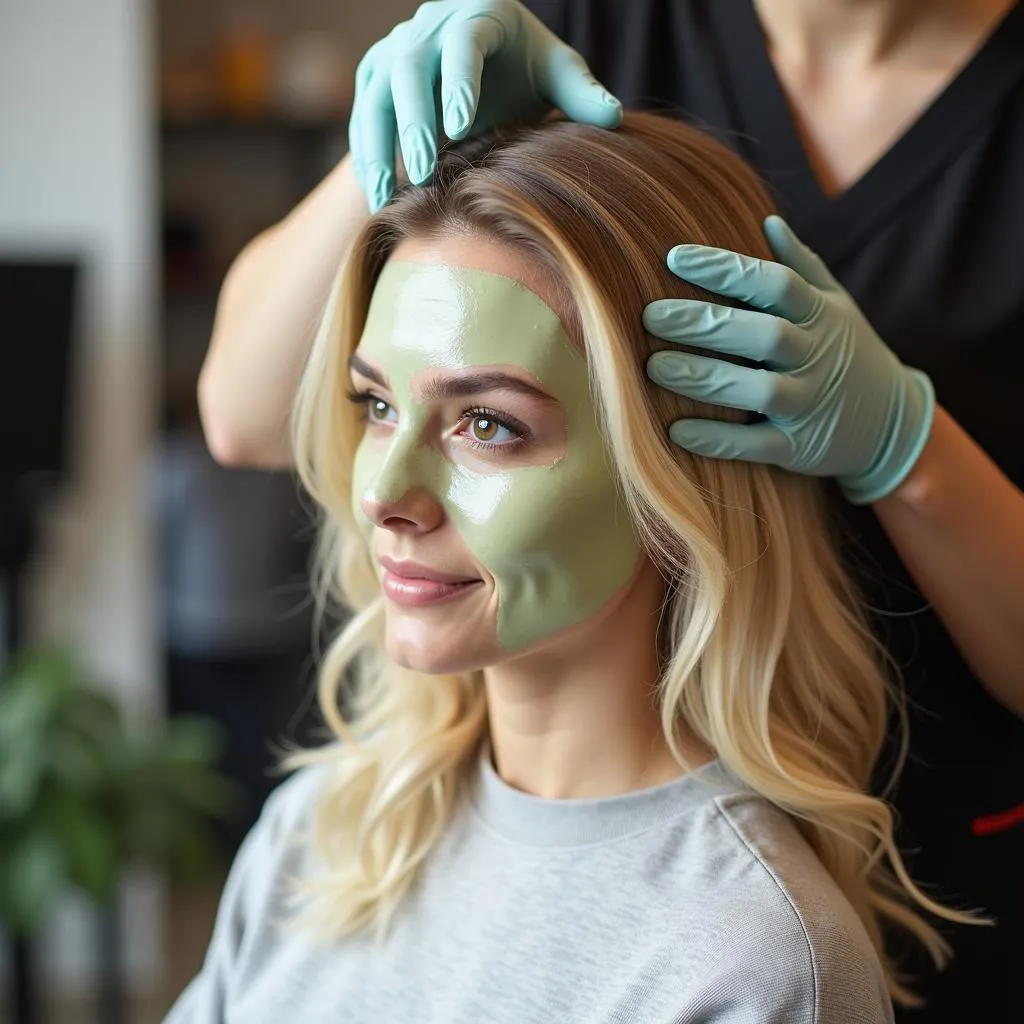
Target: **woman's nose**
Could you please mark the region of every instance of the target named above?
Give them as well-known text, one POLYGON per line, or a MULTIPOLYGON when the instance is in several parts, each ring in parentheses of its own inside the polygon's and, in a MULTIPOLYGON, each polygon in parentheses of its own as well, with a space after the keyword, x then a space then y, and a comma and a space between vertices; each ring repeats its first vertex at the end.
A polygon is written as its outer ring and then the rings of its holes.
POLYGON ((376 526, 397 532, 418 533, 428 532, 440 526, 446 514, 437 494, 444 481, 436 479, 443 470, 442 459, 438 453, 401 439, 396 441, 380 466, 379 471, 361 496, 360 505, 363 514, 376 526))
POLYGON ((443 509, 435 497, 424 489, 418 487, 408 490, 398 498, 379 497, 375 490, 364 495, 359 503, 365 517, 376 526, 398 533, 427 533, 441 525, 444 517, 443 509))

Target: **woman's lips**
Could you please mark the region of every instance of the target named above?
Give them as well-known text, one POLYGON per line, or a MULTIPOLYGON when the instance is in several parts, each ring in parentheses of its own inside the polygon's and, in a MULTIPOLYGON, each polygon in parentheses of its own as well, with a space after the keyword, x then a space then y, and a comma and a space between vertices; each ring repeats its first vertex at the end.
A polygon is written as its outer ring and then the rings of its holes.
POLYGON ((420 606, 439 603, 463 596, 468 591, 476 587, 481 581, 477 580, 458 583, 446 583, 434 580, 398 576, 389 570, 385 570, 381 581, 383 590, 386 596, 397 604, 412 606, 420 606))
POLYGON ((386 596, 397 604, 409 606, 420 606, 436 604, 460 598, 483 581, 476 579, 460 577, 411 562, 395 560, 382 556, 379 560, 384 571, 381 580, 383 590, 386 596))

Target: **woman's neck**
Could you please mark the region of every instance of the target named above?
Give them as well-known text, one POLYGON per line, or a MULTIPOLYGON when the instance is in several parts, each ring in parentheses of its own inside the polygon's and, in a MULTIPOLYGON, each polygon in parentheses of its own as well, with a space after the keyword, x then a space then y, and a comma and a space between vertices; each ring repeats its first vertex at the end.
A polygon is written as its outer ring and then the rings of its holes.
POLYGON ((957 50, 965 37, 982 37, 1014 4, 1015 0, 752 0, 774 55, 788 62, 805 66, 824 66, 869 67, 886 60, 905 59, 913 62, 944 63, 947 50, 957 50))
MULTIPOLYGON (((537 796, 552 799, 608 797, 657 785, 683 774, 664 740, 656 699, 658 626, 664 584, 654 567, 645 559, 627 592, 612 607, 558 638, 544 650, 485 670, 492 750, 498 774, 510 785, 537 796)), ((712 759, 712 753, 689 741, 686 750, 700 764, 712 759)))

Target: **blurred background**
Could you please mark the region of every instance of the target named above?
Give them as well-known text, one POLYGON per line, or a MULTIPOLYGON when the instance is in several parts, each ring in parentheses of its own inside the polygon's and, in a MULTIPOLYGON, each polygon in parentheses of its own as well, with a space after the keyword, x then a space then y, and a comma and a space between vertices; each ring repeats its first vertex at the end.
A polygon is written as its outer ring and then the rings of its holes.
POLYGON ((0 1020, 155 1024, 201 963, 227 863, 273 784, 274 742, 316 742, 319 728, 310 693, 316 646, 307 582, 312 521, 291 475, 223 469, 206 452, 197 420, 196 379, 210 336, 218 290, 231 260, 249 239, 284 215, 343 154, 355 66, 365 49, 418 6, 410 0, 3 0, 0 4, 0 941, 0 1020))

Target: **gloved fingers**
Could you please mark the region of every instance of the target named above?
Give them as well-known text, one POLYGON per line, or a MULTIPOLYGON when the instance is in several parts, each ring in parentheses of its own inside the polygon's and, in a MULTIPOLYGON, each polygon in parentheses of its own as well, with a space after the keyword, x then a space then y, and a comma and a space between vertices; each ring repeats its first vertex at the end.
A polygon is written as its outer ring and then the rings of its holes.
POLYGON ((680 447, 700 456, 724 459, 735 459, 768 464, 785 465, 790 453, 790 444, 785 434, 771 423, 740 424, 694 418, 675 421, 669 428, 669 439, 680 447))
POLYGON ((361 158, 362 147, 360 134, 361 130, 359 122, 357 108, 353 108, 353 112, 350 118, 348 128, 348 149, 351 156, 355 174, 363 192, 367 197, 369 203, 370 191, 365 178, 363 164, 361 158))
POLYGON ((348 144, 356 176, 369 200, 373 196, 365 175, 365 160, 363 150, 360 112, 373 76, 375 53, 379 49, 380 43, 371 47, 360 61, 355 72, 353 105, 348 128, 348 144))
POLYGON ((816 289, 793 270, 784 265, 709 246, 687 244, 675 246, 668 254, 667 265, 676 276, 710 291, 737 299, 764 311, 781 316, 794 323, 807 322, 817 311, 824 300, 816 289))
POLYGON ((371 212, 376 212, 390 199, 395 183, 395 145, 396 121, 389 75, 373 75, 364 92, 364 96, 354 114, 350 132, 350 140, 355 142, 354 154, 371 212))
POLYGON ((578 52, 564 44, 557 44, 547 51, 538 70, 539 75, 538 90, 542 98, 575 122, 613 129, 621 122, 623 109, 620 101, 609 93, 595 78, 586 62, 578 52))
POLYGON ((397 57, 391 67, 390 84, 398 136, 404 163, 412 184, 421 184, 430 179, 435 166, 437 154, 437 128, 434 95, 434 84, 437 68, 435 56, 430 47, 424 44, 408 50, 397 57))
POLYGON ((743 357, 763 363, 774 369, 794 369, 804 363, 810 354, 811 343, 806 333, 786 319, 775 315, 696 300, 676 299, 661 299, 648 304, 643 313, 643 325, 652 334, 664 340, 743 357))
POLYGON ((661 350, 651 355, 647 362, 647 374, 653 382, 676 393, 693 399, 727 407, 761 413, 781 419, 791 418, 802 412, 805 404, 803 387, 793 377, 768 370, 741 366, 711 357, 661 350))
POLYGON ((838 285, 822 259, 799 239, 782 217, 771 215, 764 220, 764 233, 774 253, 779 261, 792 269, 812 285, 823 289, 834 288, 838 285))
POLYGON ((452 22, 443 39, 441 53, 441 99, 444 133, 451 139, 461 139, 471 130, 479 104, 482 76, 485 60, 495 52, 501 44, 504 35, 502 25, 493 18, 483 17, 452 22))

